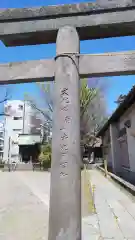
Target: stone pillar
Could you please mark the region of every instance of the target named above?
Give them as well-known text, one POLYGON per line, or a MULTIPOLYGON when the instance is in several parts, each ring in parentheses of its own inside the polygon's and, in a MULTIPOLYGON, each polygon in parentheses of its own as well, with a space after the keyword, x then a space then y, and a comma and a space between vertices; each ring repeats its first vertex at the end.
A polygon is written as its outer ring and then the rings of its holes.
POLYGON ((120 148, 119 143, 117 139, 118 137, 118 133, 117 124, 114 123, 110 125, 110 135, 111 147, 112 161, 112 165, 114 173, 117 173, 121 171, 121 167, 120 162, 121 161, 120 156, 120 148))
POLYGON ((52 143, 52 157, 51 180, 50 201, 49 224, 49 240, 81 240, 81 180, 80 157, 80 99, 79 97, 80 89, 78 67, 79 61, 78 56, 74 55, 79 53, 79 38, 76 29, 69 26, 65 26, 59 30, 57 38, 56 47, 57 56, 56 57, 55 75, 54 108, 53 124, 52 143), (68 53, 75 53, 72 55, 68 53))

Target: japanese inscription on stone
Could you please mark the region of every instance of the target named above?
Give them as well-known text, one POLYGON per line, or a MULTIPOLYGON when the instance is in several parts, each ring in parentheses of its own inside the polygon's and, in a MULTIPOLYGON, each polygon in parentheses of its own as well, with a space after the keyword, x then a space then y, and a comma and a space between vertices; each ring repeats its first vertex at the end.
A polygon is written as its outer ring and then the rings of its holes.
POLYGON ((62 117, 63 121, 63 124, 61 128, 60 129, 60 155, 61 153, 60 162, 60 177, 64 177, 68 176, 67 168, 68 166, 67 158, 68 150, 68 133, 66 129, 67 129, 67 124, 70 124, 71 120, 71 118, 72 117, 68 116, 69 104, 70 104, 69 97, 68 88, 64 88, 61 90, 60 97, 60 109, 63 113, 62 117))

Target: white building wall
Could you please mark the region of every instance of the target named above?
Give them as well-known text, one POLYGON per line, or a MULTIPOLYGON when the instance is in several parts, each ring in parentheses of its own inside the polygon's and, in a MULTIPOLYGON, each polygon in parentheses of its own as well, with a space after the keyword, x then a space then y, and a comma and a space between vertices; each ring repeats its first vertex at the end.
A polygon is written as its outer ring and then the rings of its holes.
MULTIPOLYGON (((31 132, 32 125, 31 122, 31 115, 35 116, 35 110, 31 108, 31 106, 26 102, 25 101, 25 105, 23 101, 17 100, 11 100, 13 101, 8 101, 5 105, 5 112, 10 115, 8 116, 6 116, 5 119, 5 127, 4 146, 4 153, 3 160, 6 162, 10 161, 11 162, 16 161, 16 162, 20 161, 19 151, 18 140, 18 135, 21 134, 30 134, 31 132), (10 142, 9 140, 10 138, 10 142), (9 153, 10 151, 10 155, 9 153), (9 154, 9 158, 8 156, 9 154)), ((40 128, 40 124, 38 127, 40 128)))
POLYGON ((0 162, 2 162, 3 158, 4 144, 4 124, 2 120, 0 123, 0 162))
POLYGON ((8 101, 5 105, 5 113, 10 116, 6 116, 5 119, 5 127, 4 146, 4 155, 3 159, 5 162, 9 162, 7 161, 10 160, 10 162, 17 161, 19 161, 19 155, 18 138, 18 134, 21 133, 22 133, 23 123, 23 105, 24 105, 23 101, 17 100, 11 100, 13 101, 8 101), (9 154, 9 158, 8 156, 9 154))
POLYGON ((129 158, 130 166, 130 170, 134 172, 135 172, 135 135, 134 136, 132 136, 134 132, 134 135, 135 133, 135 104, 133 104, 125 113, 120 119, 120 129, 124 127, 124 124, 126 120, 130 120, 131 122, 131 126, 130 128, 126 128, 127 130, 127 134, 128 148, 129 158))
MULTIPOLYGON (((128 181, 129 181, 134 184, 135 184, 135 104, 133 104, 120 118, 117 122, 118 130, 118 137, 119 135, 119 131, 123 128, 125 127, 125 122, 128 120, 132 121, 131 122, 131 127, 126 127, 127 137, 127 143, 129 159, 129 168, 123 167, 122 164, 122 160, 123 162, 121 151, 119 155, 117 155, 117 161, 115 162, 119 163, 119 165, 122 178, 123 177, 128 181)), ((107 157, 108 165, 111 165, 112 163, 112 154, 110 153, 110 149, 106 149, 108 150, 106 156, 107 157)), ((107 130, 103 137, 103 146, 106 142, 109 143, 107 135, 107 130)), ((119 141, 116 143, 119 144, 119 141)))
POLYGON ((31 123, 30 125, 31 122, 30 121, 31 111, 32 113, 31 108, 29 105, 25 104, 25 111, 24 116, 25 114, 24 128, 24 132, 25 134, 29 134, 30 133, 31 123))
POLYGON ((112 155, 111 150, 110 137, 110 133, 109 129, 107 129, 102 140, 103 142, 103 146, 107 146, 106 147, 104 150, 104 157, 105 157, 107 161, 108 167, 112 168, 112 155))

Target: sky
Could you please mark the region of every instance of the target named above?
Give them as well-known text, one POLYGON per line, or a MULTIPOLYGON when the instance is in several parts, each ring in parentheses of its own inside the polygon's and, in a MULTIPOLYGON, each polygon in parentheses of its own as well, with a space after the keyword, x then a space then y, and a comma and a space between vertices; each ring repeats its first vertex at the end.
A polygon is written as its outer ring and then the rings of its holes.
MULTIPOLYGON (((32 46, 14 47, 5 47, 1 41, 0 43, 0 63, 12 62, 28 60, 36 60, 40 59, 51 58, 55 56, 55 44, 41 45, 32 46)), ((95 53, 115 52, 122 51, 135 50, 135 36, 130 37, 112 38, 106 39, 83 41, 81 43, 81 53, 88 53, 86 54, 95 53)), ((103 80, 107 82, 109 86, 106 95, 108 113, 112 113, 115 109, 116 105, 114 102, 120 94, 126 94, 131 88, 135 83, 135 75, 131 76, 107 77, 103 80)), ((39 6, 62 4, 80 2, 85 2, 87 1, 75 0, 73 1, 71 0, 16 0, 0 0, 0 8, 13 8, 39 6)), ((32 83, 33 84, 22 84, 10 85, 11 91, 10 90, 12 99, 23 99, 25 93, 29 93, 33 96, 40 96, 38 88, 36 84, 32 83)))

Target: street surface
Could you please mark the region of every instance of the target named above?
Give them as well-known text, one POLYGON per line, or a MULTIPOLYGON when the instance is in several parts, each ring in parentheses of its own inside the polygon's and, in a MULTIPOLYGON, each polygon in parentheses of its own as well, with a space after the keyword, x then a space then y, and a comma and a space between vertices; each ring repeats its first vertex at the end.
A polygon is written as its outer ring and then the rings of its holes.
MULTIPOLYGON (((50 173, 46 172, 0 172, 0 240, 47 240, 48 230, 48 219, 49 199, 50 177, 50 173)), ((126 240, 135 240, 135 203, 133 198, 110 180, 106 180, 102 174, 95 170, 90 170, 89 174, 91 181, 95 186, 94 197, 96 210, 96 214, 90 214, 87 207, 88 197, 84 192, 84 180, 82 175, 82 240, 101 240, 105 239, 126 240)))

